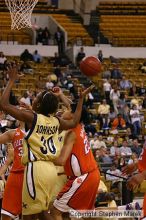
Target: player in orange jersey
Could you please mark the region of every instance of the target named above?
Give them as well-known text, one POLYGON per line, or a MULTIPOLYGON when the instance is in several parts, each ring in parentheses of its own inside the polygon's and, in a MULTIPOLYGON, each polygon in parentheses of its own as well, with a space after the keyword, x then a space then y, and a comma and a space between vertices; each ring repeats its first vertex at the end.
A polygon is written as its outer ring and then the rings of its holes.
POLYGON ((22 149, 22 143, 24 135, 23 130, 23 123, 21 123, 19 128, 12 130, 10 130, 6 132, 0 136, 0 144, 5 144, 11 142, 13 146, 14 150, 14 155, 13 164, 7 181, 6 184, 3 197, 1 215, 2 213, 2 220, 9 220, 13 219, 22 213, 22 191, 23 181, 24 171, 24 167, 21 163, 22 149))
MULTIPOLYGON (((139 171, 139 173, 135 175, 134 175, 129 179, 127 184, 128 188, 132 190, 133 189, 139 185, 139 183, 140 185, 145 178, 146 180, 145 176, 146 168, 146 140, 145 143, 144 143, 142 152, 139 158, 138 163, 134 163, 126 166, 126 167, 123 168, 123 174, 130 175, 135 171, 138 169, 139 171)), ((146 218, 146 195, 145 193, 143 204, 143 213, 146 218)))
MULTIPOLYGON (((65 137, 64 146, 59 157, 55 162, 56 164, 60 165, 64 165, 64 169, 66 174, 68 178, 67 182, 64 187, 59 194, 57 198, 54 202, 54 206, 51 211, 53 216, 55 220, 62 220, 62 213, 71 211, 72 210, 90 210, 94 209, 94 205, 97 192, 100 179, 100 174, 98 169, 97 164, 90 149, 90 147, 88 139, 84 129, 84 125, 81 123, 74 128, 68 131, 65 137)), ((63 114, 63 119, 71 119, 73 115, 73 111, 68 111, 63 114)), ((82 122, 82 117, 81 120, 82 122)))

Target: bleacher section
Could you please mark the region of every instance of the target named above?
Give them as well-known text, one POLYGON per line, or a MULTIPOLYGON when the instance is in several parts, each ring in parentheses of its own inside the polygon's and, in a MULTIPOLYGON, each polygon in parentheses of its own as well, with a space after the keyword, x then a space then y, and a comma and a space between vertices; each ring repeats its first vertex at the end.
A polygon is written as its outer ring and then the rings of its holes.
POLYGON ((0 12, 0 44, 3 41, 10 42, 8 43, 12 42, 13 43, 18 42, 18 44, 31 44, 31 36, 25 31, 27 30, 11 30, 11 18, 9 13, 5 12, 0 12))
POLYGON ((128 15, 102 15, 100 18, 100 26, 99 24, 100 30, 103 34, 103 35, 107 37, 110 43, 114 46, 146 46, 146 34, 145 30, 146 26, 146 16, 128 15))
POLYGON ((100 21, 99 25, 100 31, 108 40, 113 46, 146 46, 146 35, 145 31, 146 25, 146 14, 145 16, 146 8, 146 2, 136 1, 138 2, 117 2, 113 1, 115 2, 100 2, 98 9, 100 16, 100 21), (142 10, 143 12, 144 15, 142 15, 142 10))
POLYGON ((86 30, 82 24, 78 22, 73 21, 73 20, 66 15, 64 14, 51 14, 51 15, 64 29, 68 34, 68 42, 72 44, 74 44, 77 40, 78 39, 82 41, 84 45, 93 45, 93 39, 91 38, 86 30))
POLYGON ((144 1, 136 0, 138 1, 102 1, 99 3, 98 10, 100 14, 105 15, 122 15, 120 14, 127 15, 136 15, 134 14, 140 15, 144 15, 146 12, 146 2, 144 1))

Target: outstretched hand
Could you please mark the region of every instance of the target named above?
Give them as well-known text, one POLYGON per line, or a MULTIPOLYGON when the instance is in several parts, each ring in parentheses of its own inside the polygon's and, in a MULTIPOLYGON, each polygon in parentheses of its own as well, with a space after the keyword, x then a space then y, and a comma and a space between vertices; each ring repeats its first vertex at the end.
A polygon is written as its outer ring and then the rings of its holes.
POLYGON ((142 173, 138 173, 140 174, 137 174, 133 176, 128 180, 127 184, 127 188, 130 190, 134 190, 135 189, 142 183, 145 178, 142 173))
POLYGON ((125 175, 130 175, 135 171, 137 170, 137 165, 134 163, 130 164, 129 164, 123 167, 122 170, 122 174, 125 175))
POLYGON ((63 94, 63 93, 60 87, 53 87, 52 90, 53 94, 58 97, 62 94, 63 94))
POLYGON ((92 85, 91 86, 84 90, 81 89, 80 94, 80 98, 85 98, 85 96, 91 92, 91 90, 96 86, 92 85))
POLYGON ((16 80, 22 77, 23 76, 25 75, 23 74, 19 74, 19 71, 18 66, 14 65, 11 65, 8 70, 7 72, 9 76, 9 80, 13 81, 14 83, 15 81, 16 80))

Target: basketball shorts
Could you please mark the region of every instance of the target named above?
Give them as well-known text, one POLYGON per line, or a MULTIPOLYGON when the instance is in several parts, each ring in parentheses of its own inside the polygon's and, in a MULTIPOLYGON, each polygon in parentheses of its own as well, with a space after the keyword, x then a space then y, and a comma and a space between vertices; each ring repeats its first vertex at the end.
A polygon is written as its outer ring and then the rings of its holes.
POLYGON ((52 162, 46 161, 38 161, 31 163, 31 162, 26 165, 24 175, 23 189, 22 196, 22 214, 25 215, 30 215, 40 213, 43 211, 48 210, 50 201, 52 200, 53 192, 54 187, 57 179, 57 173, 56 168, 52 162))
POLYGON ((68 179, 67 183, 59 194, 57 198, 54 202, 53 204, 54 206, 55 207, 62 212, 68 212, 71 210, 90 210, 94 209, 94 207, 96 196, 97 193, 100 180, 100 174, 98 170, 94 170, 94 171, 85 174, 73 179, 68 179))
POLYGON ((11 217, 12 218, 16 217, 16 216, 21 214, 22 212, 22 191, 23 181, 24 173, 23 172, 19 172, 13 173, 12 171, 9 176, 7 181, 6 184, 4 192, 2 204, 2 208, 1 213, 11 217))
POLYGON ((58 194, 63 188, 67 181, 67 176, 64 174, 60 174, 62 175, 58 174, 56 183, 54 189, 53 193, 52 202, 55 200, 58 194))

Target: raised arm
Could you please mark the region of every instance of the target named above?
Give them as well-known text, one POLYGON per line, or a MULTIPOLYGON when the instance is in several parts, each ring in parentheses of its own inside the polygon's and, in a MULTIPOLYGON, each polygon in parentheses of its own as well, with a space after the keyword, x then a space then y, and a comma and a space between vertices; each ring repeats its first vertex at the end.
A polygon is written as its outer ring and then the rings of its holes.
POLYGON ((69 156, 71 152, 76 139, 75 133, 72 131, 70 131, 66 134, 63 147, 59 156, 54 162, 55 165, 62 166, 66 163, 66 161, 69 156))
POLYGON ((12 146, 9 146, 12 144, 9 144, 8 149, 8 154, 6 160, 2 166, 0 168, 0 176, 2 176, 6 171, 9 166, 9 164, 10 166, 13 161, 14 155, 14 150, 12 146))
POLYGON ((9 80, 7 85, 2 95, 0 102, 0 109, 4 111, 4 112, 9 114, 13 117, 17 119, 26 123, 27 123, 28 127, 30 128, 32 124, 34 116, 34 114, 30 111, 19 109, 15 106, 10 104, 9 100, 10 96, 10 92, 15 82, 19 77, 18 71, 16 67, 11 67, 8 72, 9 76, 9 80))
POLYGON ((85 90, 80 93, 79 101, 78 102, 75 113, 73 115, 73 119, 69 120, 64 120, 60 118, 60 130, 68 130, 68 129, 76 127, 79 122, 81 117, 82 109, 84 98, 94 87, 93 85, 89 87, 85 90))
POLYGON ((10 130, 6 132, 1 135, 0 136, 0 144, 7 144, 8 142, 12 142, 15 132, 15 130, 10 130))
POLYGON ((54 87, 52 90, 54 94, 56 94, 67 108, 71 107, 70 106, 71 103, 72 105, 72 101, 65 95, 64 94, 60 88, 58 87, 54 87))

